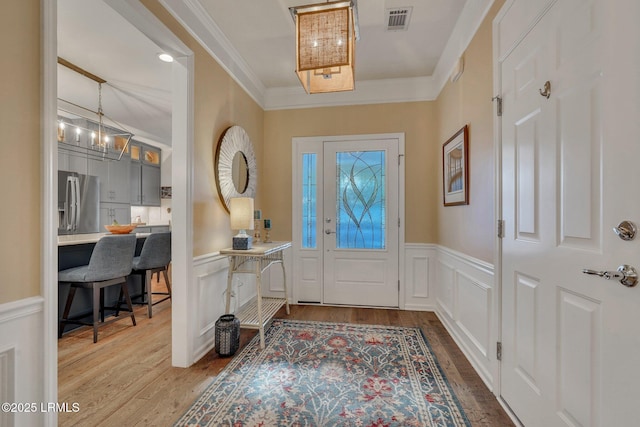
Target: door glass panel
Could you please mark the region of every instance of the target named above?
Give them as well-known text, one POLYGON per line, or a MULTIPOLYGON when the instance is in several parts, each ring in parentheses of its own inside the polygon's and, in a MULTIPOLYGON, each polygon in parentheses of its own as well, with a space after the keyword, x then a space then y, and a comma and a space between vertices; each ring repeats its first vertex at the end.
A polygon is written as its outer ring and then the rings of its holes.
POLYGON ((354 151, 336 153, 336 219, 336 249, 385 249, 386 243, 386 224, 385 151, 354 151))
POLYGON ((317 199, 317 155, 314 153, 307 153, 302 156, 302 213, 302 248, 316 248, 316 233, 317 217, 316 213, 317 199))

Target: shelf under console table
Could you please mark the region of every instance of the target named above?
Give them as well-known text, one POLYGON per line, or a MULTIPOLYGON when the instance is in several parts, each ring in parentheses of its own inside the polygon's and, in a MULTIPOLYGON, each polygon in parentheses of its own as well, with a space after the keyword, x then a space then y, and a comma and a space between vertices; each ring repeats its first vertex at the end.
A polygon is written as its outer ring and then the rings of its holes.
POLYGON ((230 248, 221 250, 219 254, 228 256, 230 262, 227 285, 225 313, 230 313, 230 309, 233 275, 237 273, 246 273, 255 274, 257 295, 240 309, 236 315, 239 319, 241 328, 258 329, 260 336, 260 348, 265 348, 264 335, 264 327, 284 304, 289 315, 289 307, 285 268, 283 260, 283 251, 291 246, 291 242, 281 242, 258 243, 248 250, 234 250, 230 248), (284 298, 279 298, 262 297, 262 273, 275 264, 280 264, 283 274, 284 298))

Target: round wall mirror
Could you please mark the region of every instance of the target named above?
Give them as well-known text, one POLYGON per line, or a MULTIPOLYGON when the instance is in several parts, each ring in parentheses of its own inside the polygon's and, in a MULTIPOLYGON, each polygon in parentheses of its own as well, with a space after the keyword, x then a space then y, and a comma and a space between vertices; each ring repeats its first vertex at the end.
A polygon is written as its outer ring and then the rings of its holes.
POLYGON ((249 173, 247 161, 246 157, 244 153, 238 150, 234 156, 232 164, 232 179, 234 187, 237 192, 241 194, 245 192, 249 181, 249 173))
POLYGON ((220 199, 225 209, 229 212, 230 199, 237 197, 255 197, 257 173, 256 162, 252 144, 246 131, 241 126, 232 126, 224 131, 218 143, 214 162, 217 188, 220 199))

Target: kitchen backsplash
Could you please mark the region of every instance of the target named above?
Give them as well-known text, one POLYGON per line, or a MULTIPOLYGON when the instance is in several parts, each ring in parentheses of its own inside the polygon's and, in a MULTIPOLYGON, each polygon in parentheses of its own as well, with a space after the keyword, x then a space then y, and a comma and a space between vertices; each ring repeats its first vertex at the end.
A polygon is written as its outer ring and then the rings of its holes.
POLYGON ((161 206, 159 207, 131 206, 131 222, 135 223, 139 216, 139 222, 150 224, 169 224, 171 221, 171 199, 161 199, 161 206))

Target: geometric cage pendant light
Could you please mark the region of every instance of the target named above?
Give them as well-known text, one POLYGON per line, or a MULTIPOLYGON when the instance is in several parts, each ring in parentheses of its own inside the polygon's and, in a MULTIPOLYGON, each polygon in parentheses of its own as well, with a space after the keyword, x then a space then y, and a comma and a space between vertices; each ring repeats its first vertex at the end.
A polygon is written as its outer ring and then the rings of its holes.
POLYGON ((337 1, 299 6, 290 8, 296 27, 296 72, 306 92, 311 94, 354 90, 355 86, 354 78, 355 74, 355 41, 359 39, 359 35, 356 0, 337 1))

